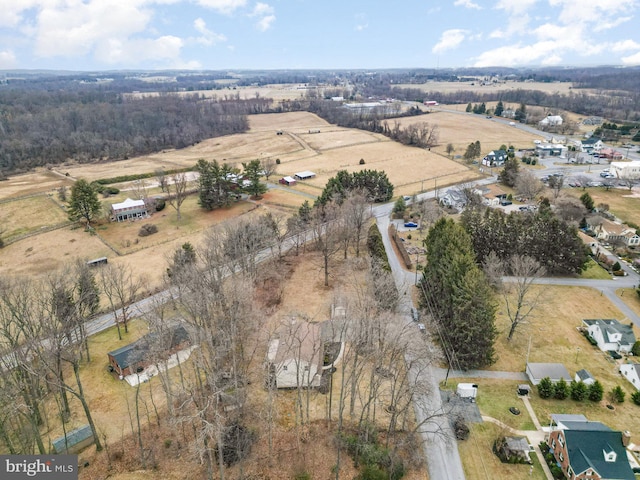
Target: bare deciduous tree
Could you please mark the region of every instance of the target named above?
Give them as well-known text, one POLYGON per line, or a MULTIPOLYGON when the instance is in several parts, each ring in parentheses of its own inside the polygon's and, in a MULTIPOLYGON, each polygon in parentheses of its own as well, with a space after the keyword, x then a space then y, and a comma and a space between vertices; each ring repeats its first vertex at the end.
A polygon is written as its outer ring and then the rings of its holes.
POLYGON ((143 277, 135 277, 130 266, 123 264, 116 264, 111 263, 100 268, 100 277, 102 289, 109 303, 117 328, 119 339, 122 339, 120 324, 124 325, 125 333, 128 333, 128 323, 130 319, 130 312, 131 304, 135 301, 145 282, 143 277))
POLYGON ((514 255, 508 260, 508 267, 511 279, 505 286, 503 290, 503 296, 505 303, 507 315, 511 323, 507 339, 511 340, 518 326, 524 323, 530 317, 541 301, 543 292, 542 287, 534 291, 533 287, 535 280, 545 275, 545 270, 538 261, 528 256, 514 255))
POLYGON ((171 175, 167 181, 165 187, 167 194, 167 202, 177 211, 177 220, 181 221, 181 207, 188 194, 188 179, 186 173, 176 173, 178 174, 171 175))
POLYGON ((261 163, 262 172, 268 182, 270 176, 277 174, 277 164, 272 157, 268 157, 263 159, 260 163, 261 163))
MULTIPOLYGON (((516 181, 515 189, 520 196, 533 200, 545 189, 544 185, 531 171, 524 169, 519 171, 516 181)), ((558 178, 557 176, 552 178, 558 178)))

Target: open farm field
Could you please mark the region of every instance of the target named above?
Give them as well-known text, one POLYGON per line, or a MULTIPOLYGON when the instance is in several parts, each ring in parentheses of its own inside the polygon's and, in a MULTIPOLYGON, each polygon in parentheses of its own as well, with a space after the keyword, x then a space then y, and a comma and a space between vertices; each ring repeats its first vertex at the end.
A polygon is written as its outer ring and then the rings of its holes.
POLYGON ((3 238, 6 242, 10 242, 17 237, 38 232, 38 230, 68 222, 67 213, 47 195, 37 195, 6 202, 2 204, 1 208, 0 221, 4 230, 3 238))
POLYGON ((74 182, 64 176, 44 169, 38 169, 37 171, 25 174, 12 176, 5 180, 0 182, 0 200, 8 199, 52 191, 61 186, 70 186, 74 182))
POLYGON ((354 145, 381 142, 389 142, 390 140, 383 135, 369 132, 362 130, 356 130, 337 127, 334 127, 329 130, 318 133, 307 133, 298 134, 300 138, 308 144, 313 150, 324 151, 336 148, 341 148, 354 145))
POLYGON ((291 112, 287 113, 261 114, 248 116, 249 122, 250 132, 257 132, 265 130, 272 131, 293 129, 324 128, 336 128, 335 126, 328 123, 326 121, 314 114, 309 112, 291 112))
MULTIPOLYGON (((499 148, 502 144, 511 145, 517 148, 532 148, 534 140, 542 137, 513 127, 501 122, 488 119, 483 115, 467 114, 461 114, 439 111, 435 111, 427 115, 401 118, 397 120, 403 128, 412 124, 424 122, 438 126, 438 146, 432 148, 433 151, 446 155, 446 147, 450 142, 455 148, 454 154, 463 155, 469 143, 479 140, 481 144, 483 156, 492 150, 499 148)), ((461 106, 463 111, 466 106, 461 106)))
POLYGON ((398 84, 397 88, 404 88, 419 89, 425 92, 433 92, 450 93, 460 91, 470 91, 478 93, 491 93, 512 90, 529 90, 540 91, 546 93, 554 93, 567 94, 571 91, 573 83, 569 82, 525 82, 505 81, 507 82, 488 85, 482 85, 480 78, 478 81, 455 82, 430 82, 422 84, 398 84))
MULTIPOLYGON (((241 86, 229 85, 227 88, 215 90, 195 90, 173 93, 182 96, 188 96, 197 95, 204 98, 229 99, 233 98, 248 99, 260 97, 261 98, 270 98, 276 101, 285 100, 292 100, 304 98, 308 91, 317 91, 317 87, 307 87, 302 84, 274 84, 276 85, 252 86, 241 86)), ((131 98, 136 98, 153 97, 161 94, 158 92, 139 92, 135 93, 129 93, 124 96, 131 98)), ((232 80, 226 83, 234 83, 232 80)))
POLYGON ((42 275, 60 268, 78 258, 89 259, 105 256, 113 257, 113 252, 96 236, 91 236, 81 228, 73 229, 69 227, 59 229, 29 237, 9 245, 0 250, 0 276, 19 275, 29 276, 34 275, 42 275))

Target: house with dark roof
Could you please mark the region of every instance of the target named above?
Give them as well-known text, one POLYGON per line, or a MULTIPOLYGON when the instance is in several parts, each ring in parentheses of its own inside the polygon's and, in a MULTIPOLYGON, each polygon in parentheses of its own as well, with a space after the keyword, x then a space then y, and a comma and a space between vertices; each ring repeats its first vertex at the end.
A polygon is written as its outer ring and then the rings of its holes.
POLYGON ((542 379, 547 377, 550 378, 553 383, 555 383, 562 379, 569 383, 573 380, 565 366, 559 363, 527 363, 526 368, 526 373, 533 385, 538 385, 542 379))
POLYGON ((587 327, 589 335, 597 342, 597 346, 603 351, 613 351, 626 353, 630 352, 636 340, 632 325, 624 325, 615 319, 585 319, 582 324, 587 327))
POLYGON ((136 341, 130 344, 108 353, 109 365, 110 371, 122 378, 128 375, 141 372, 160 357, 165 359, 174 353, 190 344, 189 334, 182 325, 177 325, 163 333, 153 332, 145 335, 136 341))
POLYGON ((454 209, 460 212, 465 208, 468 202, 468 198, 464 191, 458 188, 450 188, 442 195, 438 199, 441 205, 454 209))
POLYGON ((637 389, 635 390, 640 390, 640 364, 634 363, 620 365, 619 372, 637 389))
POLYGON ((586 153, 599 152, 602 147, 603 147, 603 143, 601 139, 593 136, 588 138, 581 141, 581 151, 586 153))
POLYGON ((634 480, 635 476, 628 461, 621 432, 612 430, 605 426, 606 430, 602 428, 587 430, 572 428, 555 430, 550 433, 548 445, 551 451, 567 479, 572 480, 584 479, 607 480, 634 480))
POLYGON ((507 152, 503 150, 495 150, 490 152, 484 157, 482 161, 482 165, 492 167, 496 167, 503 166, 506 161, 507 157, 507 152))

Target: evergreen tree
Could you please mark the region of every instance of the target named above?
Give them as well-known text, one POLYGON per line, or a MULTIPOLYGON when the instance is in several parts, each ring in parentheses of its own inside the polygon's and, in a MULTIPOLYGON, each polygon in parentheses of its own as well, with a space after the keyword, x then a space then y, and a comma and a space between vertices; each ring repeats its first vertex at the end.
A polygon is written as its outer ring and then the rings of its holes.
POLYGON ((498 181, 506 186, 513 188, 515 186, 519 171, 520 166, 519 164, 520 162, 515 158, 508 157, 505 162, 504 167, 498 176, 498 181))
POLYGON ((299 218, 302 223, 306 224, 310 223, 311 219, 311 207, 308 200, 305 200, 299 208, 298 213, 299 218))
POLYGON ((468 104, 465 111, 468 113, 472 112, 474 107, 473 107, 471 103, 468 103, 468 104))
POLYGON ((476 264, 470 238, 461 225, 450 219, 442 218, 430 229, 424 244, 427 250, 427 262, 421 283, 422 303, 427 305, 434 311, 443 333, 443 345, 454 368, 471 369, 484 367, 494 362, 494 342, 497 334, 494 323, 496 307, 492 291, 483 273, 476 264))
POLYGON ((98 198, 97 193, 93 186, 83 179, 78 179, 71 188, 71 195, 69 203, 68 212, 69 217, 73 222, 82 219, 86 221, 87 226, 101 214, 102 206, 98 198))
POLYGON ((225 164, 220 165, 215 159, 211 162, 200 159, 196 165, 196 169, 199 173, 198 185, 199 201, 200 206, 207 210, 211 210, 229 205, 231 201, 232 189, 234 185, 231 180, 234 173, 233 169, 225 164))
POLYGON ((597 379, 594 383, 589 386, 588 391, 588 397, 590 401, 595 402, 599 402, 603 399, 604 390, 602 385, 597 379))
POLYGON ((580 197, 580 200, 588 211, 591 212, 594 210, 595 204, 594 206, 594 201, 588 192, 585 191, 580 197))
POLYGON ((570 385, 570 394, 572 399, 576 401, 584 401, 587 397, 589 392, 587 387, 583 381, 577 381, 573 380, 570 385))
POLYGON ((495 116, 502 116, 502 114, 504 110, 503 102, 502 101, 498 101, 494 112, 495 116))
POLYGON ((243 175, 246 180, 249 180, 249 184, 246 188, 246 190, 253 198, 260 198, 267 190, 267 186, 260 181, 260 177, 262 176, 262 167, 259 160, 253 160, 247 163, 242 163, 244 170, 243 175))
POLYGON ((631 396, 631 398, 634 404, 636 405, 640 405, 640 391, 635 391, 631 396))
POLYGON ((527 115, 526 112, 526 105, 523 103, 521 103, 519 108, 516 110, 515 115, 515 120, 516 120, 522 123, 526 122, 527 115))
POLYGON ((565 379, 561 378, 554 386, 554 398, 559 399, 557 400, 562 400, 566 399, 569 393, 569 387, 565 379))
POLYGON ((553 396, 555 392, 554 384, 549 377, 544 377, 539 383, 537 387, 539 396, 543 399, 547 399, 553 396))
POLYGON ((613 402, 618 403, 623 403, 625 399, 626 394, 622 388, 618 385, 611 390, 610 395, 613 402))

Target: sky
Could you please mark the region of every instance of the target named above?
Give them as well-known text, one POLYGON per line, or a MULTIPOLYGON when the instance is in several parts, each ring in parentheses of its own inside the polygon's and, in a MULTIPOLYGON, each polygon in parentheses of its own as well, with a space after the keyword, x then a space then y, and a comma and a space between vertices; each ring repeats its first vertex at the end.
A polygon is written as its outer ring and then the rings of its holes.
POLYGON ((265 69, 366 69, 399 68, 635 65, 640 65, 640 0, 458 0, 438 1, 420 0, 113 0, 0 0, 0 69, 42 69, 88 71, 131 69, 181 69, 204 70, 265 69))

